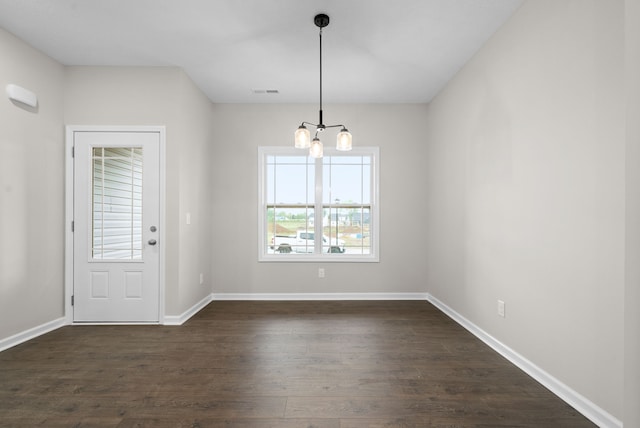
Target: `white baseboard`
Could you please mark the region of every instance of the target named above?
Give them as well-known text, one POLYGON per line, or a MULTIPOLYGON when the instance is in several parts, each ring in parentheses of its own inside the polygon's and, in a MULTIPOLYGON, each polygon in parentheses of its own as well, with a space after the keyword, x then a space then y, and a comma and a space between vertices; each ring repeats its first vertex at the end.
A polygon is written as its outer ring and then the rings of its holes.
POLYGON ((427 300, 455 321, 508 360, 533 378, 598 426, 604 428, 623 428, 622 422, 589 400, 554 377, 515 351, 496 339, 442 302, 428 293, 427 300))
POLYGON ((333 301, 346 300, 427 300, 427 293, 213 293, 213 300, 231 300, 258 301, 262 300, 267 301, 288 301, 329 300, 333 301))
POLYGON ((183 324, 212 301, 213 299, 213 294, 209 294, 186 311, 182 315, 171 316, 165 315, 163 323, 165 325, 171 325, 178 326, 183 324))
POLYGON ((65 317, 62 317, 57 319, 32 328, 9 337, 0 340, 0 352, 47 333, 67 325, 67 321, 65 317))

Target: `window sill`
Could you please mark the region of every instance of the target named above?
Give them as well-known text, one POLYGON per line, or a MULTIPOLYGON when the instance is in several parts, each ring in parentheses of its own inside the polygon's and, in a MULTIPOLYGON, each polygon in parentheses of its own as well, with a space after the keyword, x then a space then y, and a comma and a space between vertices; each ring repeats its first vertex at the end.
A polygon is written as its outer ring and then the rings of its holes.
POLYGON ((379 263, 379 257, 374 255, 356 255, 334 254, 319 255, 315 254, 260 254, 258 262, 293 263, 373 263, 379 263))

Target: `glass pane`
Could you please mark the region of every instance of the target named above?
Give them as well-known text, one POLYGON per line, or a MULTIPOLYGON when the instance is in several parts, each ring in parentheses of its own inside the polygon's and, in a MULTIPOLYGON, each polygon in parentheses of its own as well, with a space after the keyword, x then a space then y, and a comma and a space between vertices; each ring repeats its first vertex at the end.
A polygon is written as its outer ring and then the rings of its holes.
POLYGON ((323 247, 322 251, 327 252, 353 254, 371 254, 370 229, 370 218, 372 198, 372 169, 370 156, 330 156, 323 159, 323 247))
POLYGON ((137 260, 142 259, 142 148, 117 148, 102 147, 93 149, 92 172, 93 183, 92 188, 92 258, 102 260, 137 260))
POLYGON ((370 208, 363 206, 355 208, 344 208, 333 206, 323 208, 323 252, 328 253, 363 254, 371 254, 370 229, 370 208))
POLYGON ((266 253, 277 254, 301 254, 314 252, 313 230, 314 226, 314 217, 315 161, 306 155, 298 156, 268 156, 266 168, 266 238, 266 253))
POLYGON ((347 204, 361 203, 363 198, 363 173, 361 165, 331 165, 329 175, 329 184, 330 192, 327 196, 332 198, 324 202, 333 202, 337 204, 347 204))
POLYGON ((371 186, 373 178, 372 174, 371 165, 366 163, 362 168, 363 179, 362 186, 362 203, 367 205, 371 205, 372 201, 372 194, 371 186))
POLYGON ((313 207, 305 207, 297 208, 278 206, 267 206, 267 253, 282 254, 302 254, 314 252, 314 214, 313 207))
POLYGON ((305 164, 313 161, 307 156, 267 156, 267 164, 276 164, 280 165, 291 164, 305 164))
POLYGON ((335 156, 331 156, 330 162, 334 165, 348 165, 353 164, 358 165, 362 164, 362 161, 363 157, 361 156, 337 156, 333 155, 335 156))
POLYGON ((266 170, 266 202, 269 204, 305 204, 312 203, 314 198, 313 193, 315 185, 314 164, 306 165, 267 165, 266 170))
POLYGON ((366 156, 333 156, 325 157, 323 164, 323 202, 325 205, 332 204, 371 204, 371 187, 372 173, 370 161, 370 157, 366 156))

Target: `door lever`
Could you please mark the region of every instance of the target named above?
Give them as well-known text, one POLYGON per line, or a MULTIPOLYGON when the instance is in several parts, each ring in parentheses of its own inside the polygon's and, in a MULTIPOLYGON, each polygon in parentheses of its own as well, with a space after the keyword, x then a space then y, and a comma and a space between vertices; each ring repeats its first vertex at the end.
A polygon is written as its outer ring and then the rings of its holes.
POLYGON ((150 239, 148 242, 149 245, 153 246, 157 244, 157 241, 154 239, 150 239))

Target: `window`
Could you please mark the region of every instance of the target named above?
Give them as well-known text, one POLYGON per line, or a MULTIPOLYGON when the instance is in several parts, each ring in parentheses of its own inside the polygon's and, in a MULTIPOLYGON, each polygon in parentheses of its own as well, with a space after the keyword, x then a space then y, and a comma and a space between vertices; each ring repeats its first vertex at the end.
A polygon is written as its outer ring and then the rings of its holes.
POLYGON ((142 260, 142 148, 126 148, 94 147, 92 161, 92 258, 96 260, 142 260))
POLYGON ((307 152, 291 148, 277 147, 259 147, 259 235, 259 260, 264 261, 360 261, 373 262, 378 261, 378 148, 358 147, 347 153, 325 148, 324 158, 318 159, 310 158, 307 152))

